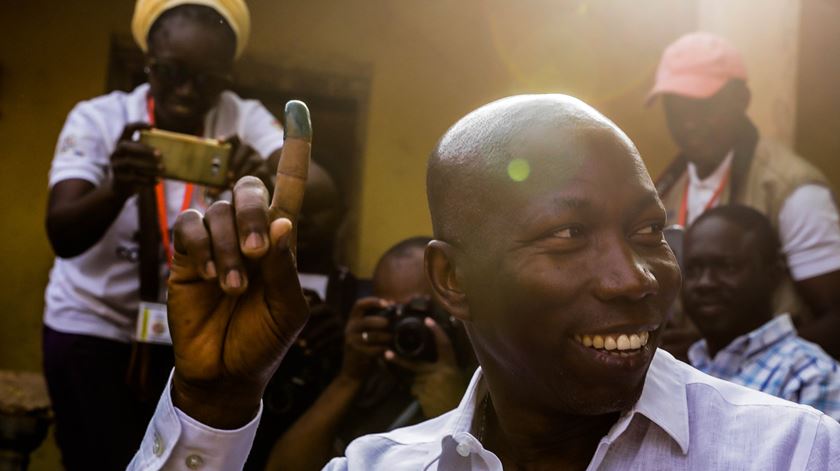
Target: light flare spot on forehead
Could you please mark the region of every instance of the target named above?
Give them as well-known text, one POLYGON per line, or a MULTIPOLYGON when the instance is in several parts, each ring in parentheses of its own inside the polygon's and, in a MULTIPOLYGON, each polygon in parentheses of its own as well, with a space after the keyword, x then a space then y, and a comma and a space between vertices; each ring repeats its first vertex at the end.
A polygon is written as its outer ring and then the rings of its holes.
POLYGON ((508 175, 514 182, 524 182, 529 176, 531 172, 531 168, 529 163, 526 159, 516 158, 509 162, 507 169, 508 175))

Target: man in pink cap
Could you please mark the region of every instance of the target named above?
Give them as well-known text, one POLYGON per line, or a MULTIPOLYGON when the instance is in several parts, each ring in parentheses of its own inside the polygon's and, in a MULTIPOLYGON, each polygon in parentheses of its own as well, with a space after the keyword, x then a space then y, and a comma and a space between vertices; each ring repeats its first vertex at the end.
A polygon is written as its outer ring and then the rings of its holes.
MULTIPOLYGON (((747 72, 740 54, 727 40, 709 33, 697 32, 682 36, 665 50, 657 71, 655 83, 647 99, 648 106, 660 95, 670 132, 681 151, 657 181, 657 187, 667 211, 668 223, 687 227, 705 211, 719 205, 740 204, 752 207, 766 215, 778 231, 789 269, 789 276, 775 301, 775 314, 791 313, 802 336, 819 344, 833 356, 840 357, 840 271, 840 228, 837 209, 828 181, 820 171, 784 145, 761 137, 746 113, 751 97, 747 82, 747 72)), ((676 315, 670 337, 675 353, 699 337, 685 316, 676 315)))

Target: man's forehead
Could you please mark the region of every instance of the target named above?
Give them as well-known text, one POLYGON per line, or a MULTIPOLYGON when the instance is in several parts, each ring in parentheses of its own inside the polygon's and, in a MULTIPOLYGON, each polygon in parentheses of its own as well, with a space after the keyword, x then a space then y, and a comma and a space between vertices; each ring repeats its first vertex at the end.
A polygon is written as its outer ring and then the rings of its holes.
POLYGON ((694 252, 706 252, 723 253, 749 251, 756 245, 752 243, 755 234, 738 224, 721 216, 712 216, 695 222, 688 232, 686 238, 686 248, 694 252))
POLYGON ((563 95, 528 95, 506 98, 484 106, 462 118, 443 136, 429 162, 428 189, 433 222, 437 232, 452 237, 461 230, 471 232, 475 225, 484 225, 490 212, 498 214, 507 212, 507 208, 524 202, 521 198, 558 190, 583 176, 603 182, 632 182, 644 187, 653 187, 634 145, 618 127, 600 113, 578 99, 563 95))

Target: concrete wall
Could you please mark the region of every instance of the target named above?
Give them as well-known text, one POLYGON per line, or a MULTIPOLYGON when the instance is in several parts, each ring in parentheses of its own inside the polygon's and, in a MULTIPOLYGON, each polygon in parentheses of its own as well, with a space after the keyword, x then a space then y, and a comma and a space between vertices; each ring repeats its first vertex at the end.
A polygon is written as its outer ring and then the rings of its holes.
POLYGON ((752 0, 699 0, 698 5, 698 29, 719 34, 729 39, 743 53, 749 78, 749 84, 753 97, 749 113, 764 136, 772 137, 790 145, 794 143, 799 45, 799 35, 801 0, 763 0, 759 2, 752 0))
POLYGON ((840 167, 838 161, 840 150, 840 89, 837 85, 840 77, 840 61, 836 60, 837 45, 840 44, 840 3, 824 1, 808 1, 802 3, 802 10, 799 32, 800 49, 797 86, 796 149, 826 172, 835 189, 840 188, 840 167))

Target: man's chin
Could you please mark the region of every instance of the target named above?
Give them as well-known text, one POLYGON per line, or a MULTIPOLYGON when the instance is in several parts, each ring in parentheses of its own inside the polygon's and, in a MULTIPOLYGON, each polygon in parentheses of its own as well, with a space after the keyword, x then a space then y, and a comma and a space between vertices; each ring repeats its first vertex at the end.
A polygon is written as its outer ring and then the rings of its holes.
POLYGON ((163 122, 159 124, 172 131, 186 133, 194 132, 202 127, 203 123, 203 114, 192 109, 186 110, 178 108, 172 109, 170 106, 164 109, 161 117, 163 122))
POLYGON ((625 377, 622 381, 616 381, 594 384, 590 381, 582 383, 572 395, 567 384, 559 389, 565 389, 566 404, 563 405, 567 414, 593 416, 621 412, 631 409, 637 402, 643 391, 646 374, 634 380, 625 377))
POLYGON ((636 387, 621 391, 614 391, 604 394, 591 395, 584 397, 579 403, 580 415, 602 415, 619 412, 623 412, 632 408, 636 403, 640 397, 643 389, 644 381, 636 387))

